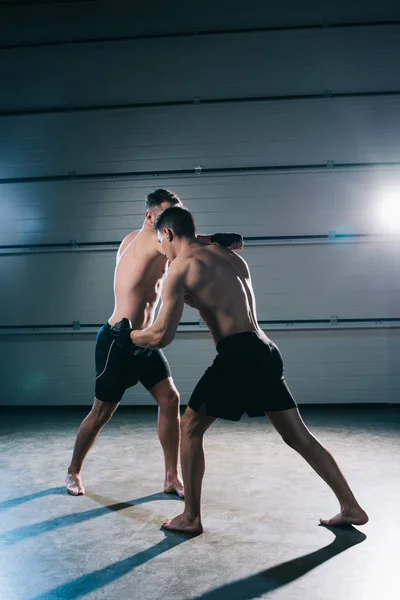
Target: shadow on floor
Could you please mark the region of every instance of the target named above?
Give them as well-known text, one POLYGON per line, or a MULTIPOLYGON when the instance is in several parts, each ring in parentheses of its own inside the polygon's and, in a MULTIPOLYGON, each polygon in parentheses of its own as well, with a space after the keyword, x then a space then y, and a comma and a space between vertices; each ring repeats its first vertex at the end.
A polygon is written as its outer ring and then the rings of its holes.
POLYGON ((155 493, 150 495, 128 501, 124 503, 115 503, 115 500, 100 495, 93 492, 87 491, 86 496, 90 498, 96 502, 106 507, 110 510, 120 510, 124 508, 128 508, 139 505, 154 501, 161 500, 176 500, 182 502, 184 501, 176 494, 169 494, 162 492, 155 493))
POLYGON ((138 567, 171 549, 196 536, 163 531, 165 538, 153 546, 145 550, 125 559, 93 572, 82 576, 74 581, 57 587, 45 593, 34 596, 29 600, 53 600, 56 598, 72 600, 79 598, 97 590, 113 582, 138 567))
POLYGON ((238 581, 222 586, 198 596, 191 596, 190 600, 253 600, 288 584, 303 576, 312 570, 340 553, 365 540, 366 536, 353 527, 343 528, 344 529, 325 527, 335 534, 335 540, 327 546, 308 554, 280 564, 238 581))
POLYGON ((30 501, 50 495, 61 495, 65 493, 65 487, 61 486, 51 488, 27 495, 0 502, 0 511, 15 507, 30 501))
MULTIPOLYGON (((25 539, 34 537, 62 528, 77 524, 109 514, 110 511, 119 511, 134 507, 142 504, 157 500, 175 500, 182 501, 179 497, 161 492, 124 502, 114 503, 116 502, 95 494, 87 494, 89 497, 103 505, 102 507, 65 515, 44 521, 14 529, 4 533, 0 537, 0 544, 6 544, 11 545, 25 539)), ((60 492, 55 490, 62 490, 65 494, 65 488, 51 488, 51 489, 8 501, 11 507, 33 499, 60 492)), ((161 522, 163 517, 155 516, 161 522)), ((153 513, 148 515, 153 517, 153 513)))

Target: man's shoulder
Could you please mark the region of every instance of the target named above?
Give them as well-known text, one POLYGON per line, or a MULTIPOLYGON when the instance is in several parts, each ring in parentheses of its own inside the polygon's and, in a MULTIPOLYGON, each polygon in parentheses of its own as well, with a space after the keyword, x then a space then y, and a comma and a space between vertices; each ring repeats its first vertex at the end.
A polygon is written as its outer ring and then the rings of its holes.
POLYGON ((168 274, 171 278, 178 279, 185 279, 193 264, 193 257, 181 254, 179 254, 171 263, 168 268, 168 274))
POLYGON ((136 249, 142 250, 146 252, 149 251, 152 253, 158 253, 159 248, 158 247, 157 236, 152 234, 152 232, 144 231, 141 229, 133 231, 126 236, 122 241, 120 247, 120 252, 123 251, 129 247, 135 246, 135 250, 136 249), (133 246, 133 241, 135 243, 133 246))
POLYGON ((172 263, 170 269, 173 265, 174 269, 172 274, 177 277, 181 277, 185 282, 192 281, 198 279, 201 273, 204 262, 203 257, 201 252, 190 252, 180 254, 172 263))
POLYGON ((141 231, 139 228, 138 230, 134 230, 127 234, 122 241, 123 244, 126 240, 128 242, 136 238, 141 232, 141 231))
POLYGON ((120 247, 126 246, 130 243, 137 237, 140 232, 140 230, 136 230, 132 231, 123 238, 121 242, 120 247))
POLYGON ((139 232, 140 231, 133 231, 124 237, 119 246, 117 257, 119 259, 127 250, 131 244, 137 236, 139 232))

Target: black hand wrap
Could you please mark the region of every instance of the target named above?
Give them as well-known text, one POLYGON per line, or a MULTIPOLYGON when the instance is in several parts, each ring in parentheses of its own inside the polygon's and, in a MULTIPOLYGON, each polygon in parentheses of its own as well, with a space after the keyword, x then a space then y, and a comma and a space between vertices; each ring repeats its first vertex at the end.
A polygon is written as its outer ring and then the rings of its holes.
POLYGON ((211 243, 216 243, 226 248, 236 249, 243 247, 243 238, 240 234, 234 233, 216 233, 212 235, 211 234, 210 239, 211 243))
POLYGON ((133 329, 131 328, 129 320, 127 318, 123 318, 123 319, 116 323, 111 327, 111 334, 114 339, 119 346, 124 347, 128 347, 132 345, 132 340, 131 342, 130 334, 133 329))

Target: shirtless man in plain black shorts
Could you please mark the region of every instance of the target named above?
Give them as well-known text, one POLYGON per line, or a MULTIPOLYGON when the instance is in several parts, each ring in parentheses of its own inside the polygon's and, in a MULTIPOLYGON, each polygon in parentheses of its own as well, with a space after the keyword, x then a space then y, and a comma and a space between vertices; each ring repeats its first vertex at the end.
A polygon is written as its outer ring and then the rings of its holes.
POLYGON ((172 341, 181 317, 185 302, 198 309, 202 318, 208 327, 217 349, 217 355, 212 366, 205 372, 194 391, 182 420, 182 469, 185 488, 185 510, 182 514, 163 524, 166 529, 197 533, 202 532, 200 497, 205 465, 203 446, 204 433, 218 417, 236 421, 246 412, 251 417, 265 414, 287 444, 299 452, 335 493, 340 505, 340 511, 334 518, 319 521, 324 525, 365 524, 369 518, 358 503, 333 457, 310 432, 300 417, 296 404, 284 380, 282 359, 277 347, 258 326, 250 273, 246 262, 236 253, 217 246, 205 246, 196 241, 194 221, 189 211, 175 206, 163 212, 155 223, 162 249, 172 262, 163 284, 162 295, 162 307, 155 323, 143 331, 132 330, 125 319, 115 325, 112 332, 118 344, 125 345, 134 344, 148 348, 162 348, 172 341))

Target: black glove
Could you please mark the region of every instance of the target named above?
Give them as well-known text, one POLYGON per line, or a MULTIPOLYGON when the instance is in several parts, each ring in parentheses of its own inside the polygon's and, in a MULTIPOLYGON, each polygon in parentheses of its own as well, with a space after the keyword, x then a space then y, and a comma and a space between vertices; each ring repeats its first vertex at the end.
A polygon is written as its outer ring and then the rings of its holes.
POLYGON ((123 319, 111 326, 111 334, 114 339, 119 346, 123 347, 127 347, 132 346, 132 342, 130 336, 131 331, 133 330, 130 325, 130 321, 126 318, 123 319))
POLYGON ((210 239, 211 243, 216 243, 226 248, 234 250, 239 250, 243 248, 243 238, 240 234, 234 233, 216 233, 212 235, 211 234, 210 239))

